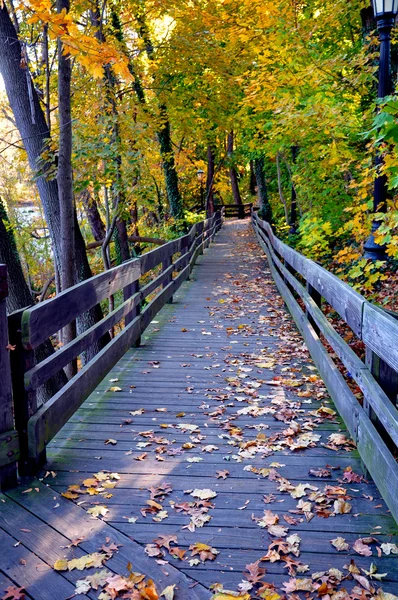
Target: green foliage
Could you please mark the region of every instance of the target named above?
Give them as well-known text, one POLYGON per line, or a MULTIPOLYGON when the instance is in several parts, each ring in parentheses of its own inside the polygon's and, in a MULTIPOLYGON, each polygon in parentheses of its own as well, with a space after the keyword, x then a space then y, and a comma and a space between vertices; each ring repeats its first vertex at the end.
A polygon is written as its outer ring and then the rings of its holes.
POLYGON ((332 251, 333 235, 333 231, 331 223, 328 221, 324 221, 315 215, 308 213, 300 220, 299 227, 299 240, 296 247, 310 258, 317 260, 321 258, 324 259, 330 256, 332 251))

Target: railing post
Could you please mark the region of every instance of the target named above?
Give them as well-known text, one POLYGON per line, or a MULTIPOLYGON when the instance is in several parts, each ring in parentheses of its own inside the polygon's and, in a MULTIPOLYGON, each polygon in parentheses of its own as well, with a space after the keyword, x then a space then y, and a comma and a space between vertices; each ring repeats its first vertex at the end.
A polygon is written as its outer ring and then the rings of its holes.
POLYGON ((241 203, 238 207, 239 214, 238 218, 240 219, 244 219, 245 217, 245 206, 242 204, 241 203))
MULTIPOLYGON (((306 288, 308 293, 318 307, 321 308, 322 298, 321 294, 307 281, 306 284, 306 288)), ((308 319, 316 334, 319 336, 320 330, 318 326, 314 320, 311 316, 307 308, 306 311, 306 315, 308 319)))
MULTIPOLYGON (((139 291, 140 287, 139 280, 138 280, 123 288, 123 296, 124 302, 130 298, 139 291)), ((124 321, 125 327, 130 323, 140 314, 141 310, 141 302, 138 303, 125 317, 124 321)), ((141 337, 139 337, 133 345, 133 347, 138 347, 141 343, 141 337)))
POLYGON ((11 368, 12 386, 14 402, 14 408, 15 426, 18 432, 20 448, 19 475, 34 475, 46 461, 46 451, 44 450, 36 456, 30 456, 29 451, 28 428, 28 420, 38 411, 38 403, 37 392, 32 390, 28 392, 25 388, 24 377, 26 372, 35 365, 35 361, 34 350, 26 350, 23 346, 22 341, 21 330, 22 316, 27 307, 10 314, 8 318, 9 334, 10 344, 15 348, 11 353, 11 368))
POLYGON ((11 380, 10 357, 9 343, 8 336, 8 326, 6 308, 6 299, 8 295, 7 273, 7 269, 5 265, 0 265, 0 371, 1 375, 0 396, 0 486, 2 490, 15 486, 17 483, 17 476, 15 444, 16 440, 14 426, 12 388, 11 380))
MULTIPOLYGON (((173 256, 168 256, 163 259, 162 264, 162 270, 163 272, 172 265, 173 261, 172 260, 173 256)), ((172 275, 172 271, 166 278, 162 286, 164 288, 163 289, 172 282, 173 278, 172 275)), ((170 304, 173 302, 173 297, 169 297, 171 298, 166 302, 170 304)))

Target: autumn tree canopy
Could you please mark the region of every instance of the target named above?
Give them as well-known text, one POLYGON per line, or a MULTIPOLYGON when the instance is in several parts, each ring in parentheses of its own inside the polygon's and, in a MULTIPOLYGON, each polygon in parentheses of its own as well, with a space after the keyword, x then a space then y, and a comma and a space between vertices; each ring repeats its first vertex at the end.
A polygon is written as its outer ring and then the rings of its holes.
MULTIPOLYGON (((385 244, 391 262, 398 257, 397 213, 394 196, 397 185, 397 101, 390 97, 375 118, 378 45, 376 26, 368 0, 307 0, 222 0, 132 0, 103 2, 75 0, 54 4, 47 0, 27 0, 17 6, 8 0, 0 10, 3 33, 7 19, 19 44, 19 69, 25 78, 25 118, 37 123, 42 117, 40 156, 30 157, 26 139, 37 134, 20 128, 12 96, 17 91, 10 84, 10 65, 0 60, 6 93, 2 93, 0 174, 2 186, 1 195, 15 232, 25 271, 33 290, 40 290, 54 271, 50 247, 55 248, 55 256, 65 256, 57 239, 61 226, 50 224, 49 181, 55 180, 63 156, 65 126, 71 126, 72 141, 70 163, 73 180, 67 228, 74 222, 72 203, 76 210, 76 249, 82 232, 85 244, 96 241, 97 249, 89 250, 88 263, 95 272, 143 251, 141 236, 162 239, 175 236, 196 219, 202 192, 209 213, 220 203, 258 201, 262 214, 298 249, 316 260, 335 261, 336 270, 354 285, 370 288, 385 276, 379 266, 362 260, 362 247, 371 229, 375 147, 382 148, 391 193, 389 206, 378 232, 378 241, 385 244), (63 64, 70 67, 70 125, 63 107, 66 89, 60 74, 63 64), (39 209, 33 220, 23 221, 18 207, 28 199, 39 209), (197 171, 205 171, 205 183, 198 181, 197 171), (290 206, 293 192, 296 211, 290 206)), ((393 43, 393 68, 396 73, 396 51, 393 43)), ((63 192, 57 182, 62 207, 63 192)), ((63 274, 61 257, 57 269, 63 274)), ((76 254, 70 248, 69 261, 76 254)))

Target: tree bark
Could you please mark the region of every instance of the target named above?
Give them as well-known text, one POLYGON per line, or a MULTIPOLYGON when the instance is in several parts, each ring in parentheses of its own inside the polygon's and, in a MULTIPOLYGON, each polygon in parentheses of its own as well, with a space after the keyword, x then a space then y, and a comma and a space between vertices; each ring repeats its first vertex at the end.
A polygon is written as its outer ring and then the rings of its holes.
POLYGON ((257 186, 257 179, 255 171, 255 160, 250 160, 249 167, 250 165, 250 172, 249 187, 249 191, 252 196, 255 196, 257 192, 256 188, 257 186))
POLYGON ((206 190, 206 214, 207 218, 211 217, 214 213, 215 208, 214 205, 214 188, 215 166, 215 152, 213 147, 209 144, 207 148, 207 167, 206 190))
POLYGON ((92 196, 88 190, 84 190, 80 195, 80 199, 83 205, 91 230, 93 236, 95 241, 100 241, 104 239, 106 231, 105 226, 102 220, 100 213, 98 209, 98 205, 96 199, 92 196))
MULTIPOLYGON (((120 148, 119 119, 119 115, 116 101, 117 91, 117 79, 110 65, 104 65, 104 80, 106 92, 105 97, 106 104, 105 110, 108 114, 113 116, 111 136, 114 146, 120 148)), ((118 264, 130 259, 131 255, 129 246, 126 222, 117 215, 113 234, 116 248, 118 264)), ((123 206, 124 198, 123 184, 121 173, 122 158, 120 152, 117 152, 114 160, 116 181, 113 186, 113 208, 119 207, 123 206)), ((100 43, 105 41, 105 37, 102 30, 101 13, 97 2, 95 8, 90 14, 91 22, 97 29, 95 35, 100 43)))
MULTIPOLYGON (((75 284, 74 210, 75 210, 74 202, 72 164, 72 126, 71 103, 71 83, 72 69, 70 55, 59 37, 57 41, 58 49, 58 97, 59 139, 57 181, 60 211, 61 247, 62 252, 61 271, 60 275, 62 292, 75 284)), ((72 321, 63 328, 62 339, 63 345, 71 342, 76 336, 76 321, 72 321)), ((57 13, 69 12, 70 5, 68 0, 56 0, 57 13)), ((69 378, 77 373, 77 358, 66 367, 69 378)))
MULTIPOLYGON (((291 196, 290 219, 290 233, 293 234, 297 233, 297 196, 295 186, 292 179, 291 186, 291 196)), ((291 147, 292 157, 292 161, 294 165, 296 162, 298 151, 298 146, 295 145, 291 147)))
MULTIPOLYGON (((0 199, 0 263, 6 264, 8 273, 8 278, 9 294, 7 298, 7 310, 9 313, 34 305, 34 300, 24 276, 23 270, 13 232, 9 222, 8 217, 1 198, 0 199)), ((68 382, 65 373, 61 371, 38 389, 38 398, 40 403, 44 403, 48 400, 68 382)), ((49 339, 35 350, 35 358, 38 363, 55 352, 49 339)))
MULTIPOLYGON (((0 71, 3 77, 7 95, 20 135, 25 147, 32 172, 36 174, 36 182, 50 234, 57 270, 60 271, 62 263, 60 212, 57 183, 54 179, 46 177, 47 173, 54 170, 55 160, 42 161, 41 155, 46 150, 51 151, 49 145, 49 129, 34 86, 31 86, 31 98, 33 105, 35 118, 33 123, 29 96, 28 83, 29 74, 24 64, 21 60, 21 48, 16 31, 5 6, 0 4, 0 71)), ((92 275, 87 258, 84 240, 77 222, 76 211, 74 215, 75 228, 74 226, 76 280, 81 281, 88 278, 92 275)), ((102 318, 102 312, 99 305, 78 319, 78 332, 82 332, 102 318)), ((92 351, 87 351, 86 356, 93 356, 96 350, 94 347, 92 351)))
POLYGON ((284 209, 285 218, 287 225, 289 222, 289 217, 286 200, 283 193, 281 177, 280 160, 280 154, 278 151, 276 158, 277 170, 278 188, 280 199, 283 205, 284 209))
MULTIPOLYGON (((229 172, 234 203, 241 205, 243 204, 239 189, 238 178, 237 172, 234 166, 232 164, 229 168, 229 172)), ((230 160, 231 160, 232 155, 234 148, 234 132, 230 131, 228 135, 227 150, 230 160)))
POLYGON ((255 174, 256 184, 257 188, 257 192, 259 203, 259 216, 264 220, 272 224, 272 209, 269 201, 265 176, 264 169, 264 156, 256 158, 253 162, 253 170, 255 174))

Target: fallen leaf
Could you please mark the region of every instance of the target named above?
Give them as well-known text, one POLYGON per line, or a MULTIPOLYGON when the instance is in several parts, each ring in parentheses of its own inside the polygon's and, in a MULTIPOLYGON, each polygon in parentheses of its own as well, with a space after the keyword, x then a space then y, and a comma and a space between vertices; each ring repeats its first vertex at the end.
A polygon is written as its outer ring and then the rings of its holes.
POLYGON ((331 544, 339 551, 348 551, 349 549, 349 545, 345 540, 343 537, 338 537, 332 540, 331 539, 331 544))
POLYGON ((363 538, 358 538, 354 543, 352 547, 354 551, 363 556, 372 556, 372 551, 370 547, 363 542, 363 538))

